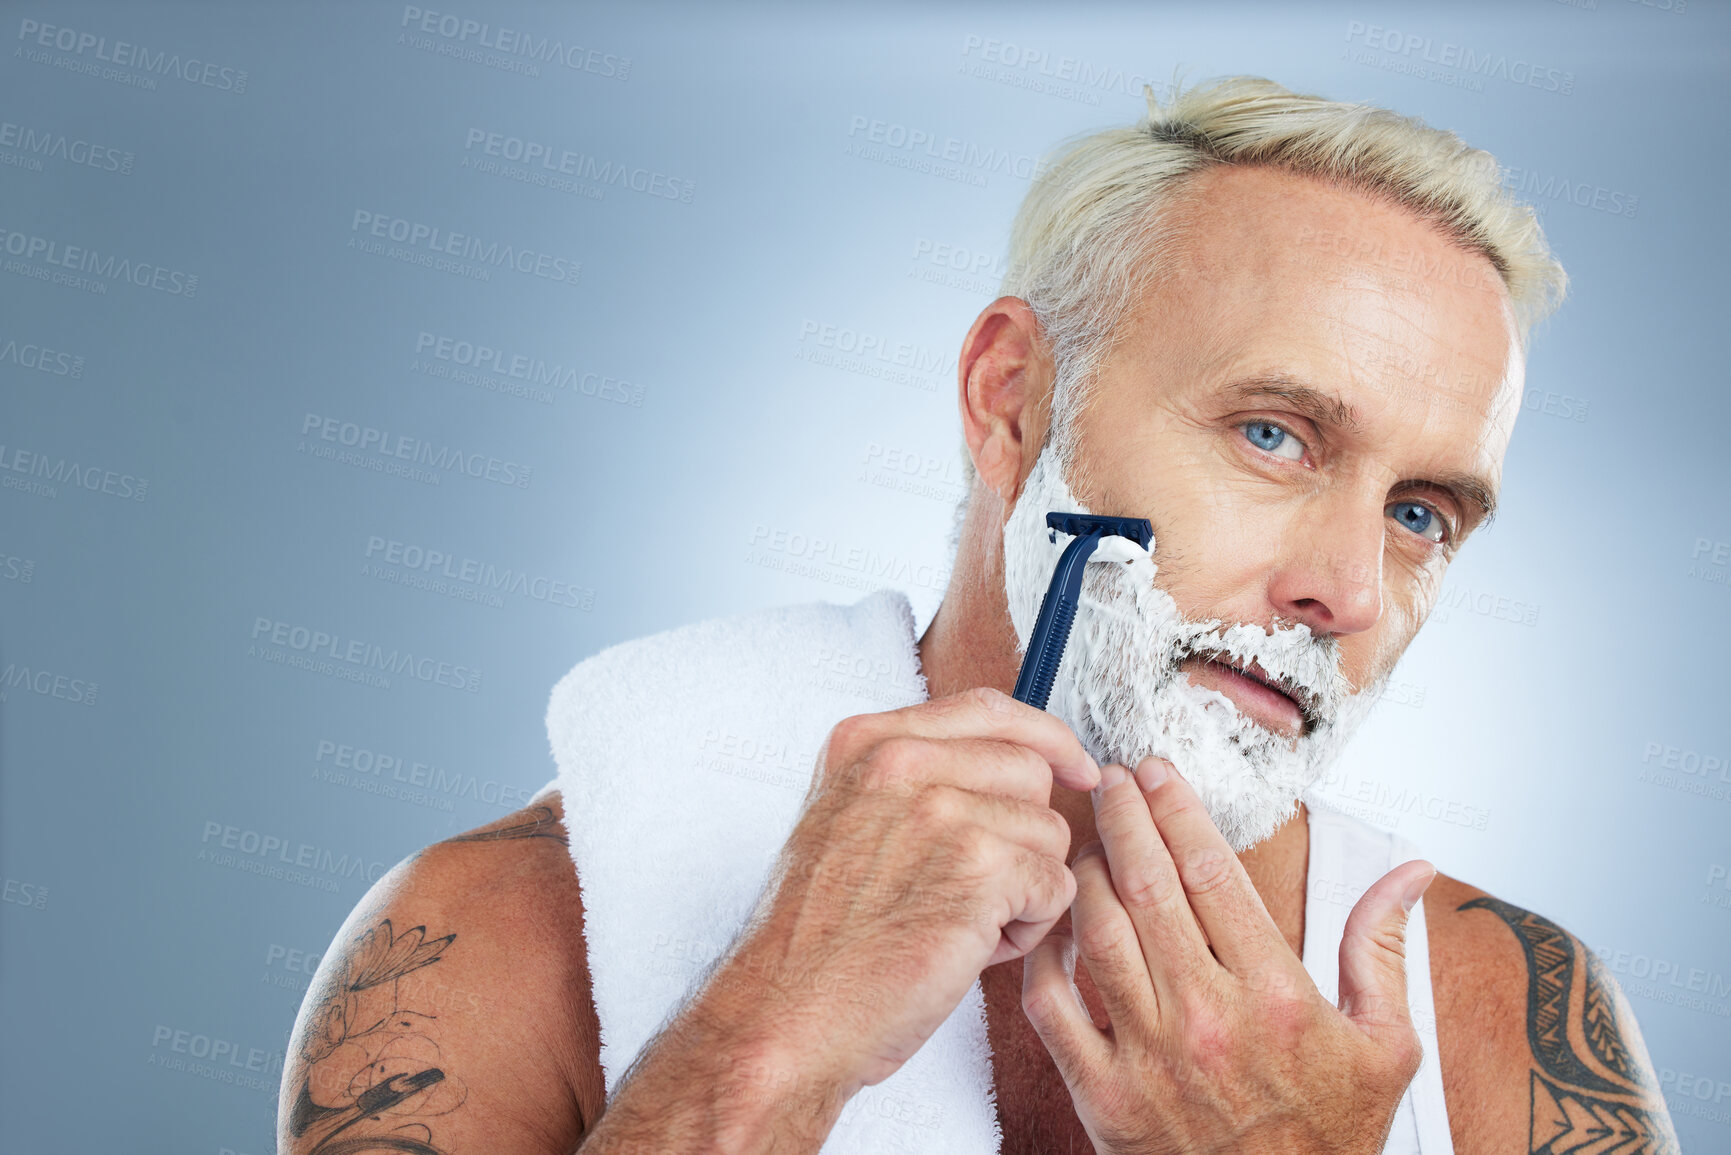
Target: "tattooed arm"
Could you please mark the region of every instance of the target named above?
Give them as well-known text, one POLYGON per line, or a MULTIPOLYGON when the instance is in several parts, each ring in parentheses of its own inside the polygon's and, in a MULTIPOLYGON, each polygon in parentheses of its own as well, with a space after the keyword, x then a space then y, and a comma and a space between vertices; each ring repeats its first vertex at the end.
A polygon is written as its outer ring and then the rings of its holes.
POLYGON ((603 1105, 597 1031, 583 949, 581 902, 556 795, 496 822, 429 847, 395 867, 368 892, 341 928, 307 991, 291 1038, 279 1102, 278 1151, 295 1155, 446 1155, 460 1152, 571 1153, 603 1105))
POLYGON ((1628 1155, 1676 1155, 1678 1143, 1636 1020, 1619 986, 1593 953, 1556 923, 1439 874, 1426 896, 1443 1079, 1457 1155, 1515 1151, 1544 1155, 1603 1150, 1628 1155))

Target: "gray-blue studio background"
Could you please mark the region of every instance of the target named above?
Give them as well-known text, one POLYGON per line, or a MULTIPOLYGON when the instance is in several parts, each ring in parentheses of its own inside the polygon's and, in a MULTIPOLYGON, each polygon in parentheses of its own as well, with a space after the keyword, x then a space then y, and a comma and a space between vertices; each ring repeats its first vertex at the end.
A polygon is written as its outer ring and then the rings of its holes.
POLYGON ((12 1151, 270 1152, 280 1056, 310 969, 370 880, 413 850, 511 811, 553 774, 542 723, 548 689, 576 661, 611 643, 714 615, 803 600, 853 601, 881 583, 906 589, 923 629, 945 587, 950 509, 962 490, 953 376, 961 335, 998 285, 1009 223, 1040 154, 1071 133, 1135 120, 1144 84, 1244 72, 1417 115, 1494 152, 1542 217, 1573 282, 1570 300, 1537 341, 1497 525, 1467 548, 1377 713, 1322 792, 1336 803, 1411 838, 1444 870, 1556 919, 1601 953, 1632 999, 1687 1149, 1731 1150, 1731 732, 1724 703, 1731 603, 1725 358, 1727 11, 1699 0, 1519 0, 1507 4, 1068 5, 1061 17, 999 6, 643 7, 7 3, 0 80, 0 1031, 0 1145, 12 1151), (501 46, 500 27, 565 48, 542 58, 501 46), (413 659, 386 671, 343 656, 383 652, 413 659))

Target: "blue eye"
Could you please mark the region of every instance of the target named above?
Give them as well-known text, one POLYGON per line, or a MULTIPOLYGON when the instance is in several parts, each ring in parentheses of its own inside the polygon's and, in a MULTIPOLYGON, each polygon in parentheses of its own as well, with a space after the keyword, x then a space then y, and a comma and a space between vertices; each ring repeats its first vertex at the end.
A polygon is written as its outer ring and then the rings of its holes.
POLYGON ((1404 501, 1392 504, 1388 511, 1394 519, 1413 532, 1434 542, 1442 542, 1446 536, 1447 528, 1442 518, 1425 505, 1416 502, 1404 501))
POLYGON ((1304 444, 1279 425, 1265 421, 1252 421, 1239 426, 1250 442, 1266 452, 1294 461, 1303 459, 1304 444))

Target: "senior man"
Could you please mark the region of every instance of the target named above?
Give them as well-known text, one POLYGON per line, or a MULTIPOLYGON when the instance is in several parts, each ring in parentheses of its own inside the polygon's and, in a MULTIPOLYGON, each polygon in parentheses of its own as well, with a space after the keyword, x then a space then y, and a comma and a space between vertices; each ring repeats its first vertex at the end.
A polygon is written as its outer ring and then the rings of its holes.
POLYGON ((979 313, 958 358, 959 410, 971 470, 950 587, 923 637, 899 591, 716 619, 613 647, 579 664, 554 689, 546 719, 559 774, 525 811, 420 851, 375 885, 340 930, 303 1003, 284 1077, 278 1135, 283 1152, 946 1151, 969 1152, 1662 1152, 1677 1144, 1628 1002, 1591 953, 1557 924, 1434 871, 1409 842, 1303 799, 1374 701, 1433 605, 1449 562, 1493 513, 1532 326, 1560 302, 1565 283, 1530 210, 1508 200, 1490 156, 1393 112, 1298 95, 1259 78, 1233 78, 1178 94, 1136 126, 1074 141, 1037 181, 1015 220, 1004 295, 979 313), (1150 518, 1152 551, 1104 547, 1087 569, 1074 635, 1046 712, 1008 697, 1062 538, 1044 527, 1052 509, 1150 518))

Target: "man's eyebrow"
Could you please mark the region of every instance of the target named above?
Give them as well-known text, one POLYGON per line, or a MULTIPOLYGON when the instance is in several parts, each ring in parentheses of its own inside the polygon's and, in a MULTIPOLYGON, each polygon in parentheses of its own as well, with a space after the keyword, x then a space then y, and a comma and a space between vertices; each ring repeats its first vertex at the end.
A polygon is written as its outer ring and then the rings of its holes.
MULTIPOLYGON (((1338 395, 1318 388, 1288 374, 1270 373, 1234 380, 1220 390, 1225 398, 1240 401, 1269 398, 1282 400, 1317 423, 1334 426, 1348 432, 1362 432, 1363 423, 1356 410, 1338 395)), ((1497 498, 1493 486, 1481 475, 1458 471, 1446 471, 1430 477, 1407 479, 1397 484, 1396 489, 1426 487, 1444 490, 1477 513, 1471 528, 1478 529, 1489 526, 1497 513, 1497 498)))
POLYGON ((1338 396, 1314 387, 1294 377, 1279 373, 1258 375, 1233 381, 1222 388, 1222 394, 1229 399, 1248 400, 1259 398, 1277 398, 1285 401, 1318 423, 1337 426, 1349 432, 1361 431, 1363 424, 1355 409, 1338 396))
POLYGON ((1448 471, 1431 477, 1410 479, 1397 484, 1396 490, 1418 486, 1440 488, 1450 493, 1460 502, 1476 511, 1478 515, 1469 528, 1476 530, 1488 527, 1494 519, 1497 511, 1497 498, 1494 490, 1484 478, 1477 474, 1448 471))

